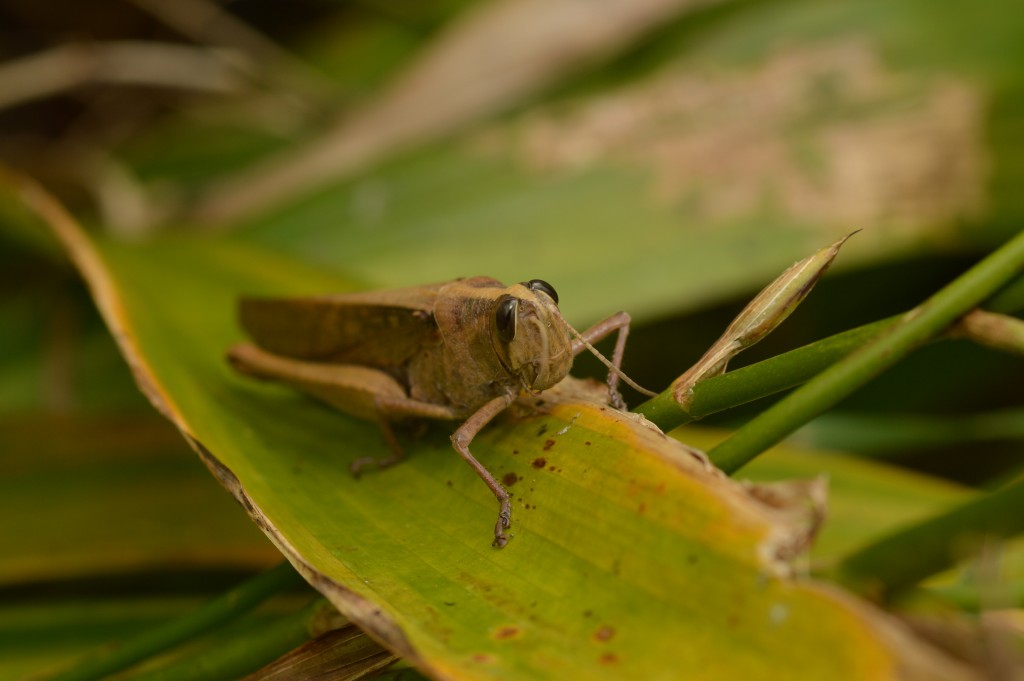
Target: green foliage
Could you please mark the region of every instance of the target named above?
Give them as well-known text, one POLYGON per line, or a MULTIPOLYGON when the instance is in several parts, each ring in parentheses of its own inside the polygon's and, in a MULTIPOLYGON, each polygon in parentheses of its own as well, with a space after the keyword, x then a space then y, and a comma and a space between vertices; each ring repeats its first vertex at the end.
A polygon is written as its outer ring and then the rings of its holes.
MULTIPOLYGON (((101 260, 82 266, 83 243, 70 244, 106 318, 102 321, 45 223, 62 223, 18 178, 5 175, 0 206, 0 532, 9 542, 0 564, 0 678, 21 678, 180 615, 186 631, 197 603, 288 555, 333 603, 431 678, 654 675, 694 668, 711 678, 755 677, 783 667, 808 679, 843 668, 849 678, 879 678, 911 648, 952 676, 961 669, 918 639, 889 640, 889 615, 820 584, 835 580, 900 610, 923 590, 946 618, 1020 603, 1024 574, 1018 534, 1021 360, 959 342, 935 342, 865 384, 895 348, 875 345, 875 368, 846 364, 847 388, 822 390, 819 382, 774 404, 773 394, 812 380, 943 286, 1021 230, 1024 169, 1024 16, 1013 2, 743 0, 675 10, 623 39, 577 43, 594 20, 559 21, 560 2, 539 3, 523 23, 494 3, 312 2, 287 11, 258 1, 224 7, 278 44, 209 21, 207 34, 131 5, 94 12, 59 2, 53 18, 3 11, 10 50, 0 56, 0 157, 52 189, 87 224, 101 260), (239 294, 295 295, 411 285, 484 273, 511 282, 540 276, 557 286, 567 318, 580 328, 623 308, 635 319, 625 369, 647 387, 663 389, 705 351, 743 304, 784 267, 856 228, 863 229, 807 304, 731 372, 698 383, 686 414, 664 393, 639 410, 666 428, 706 417, 726 430, 679 427, 672 437, 744 461, 856 387, 833 411, 795 435, 845 453, 777 446, 741 470, 757 481, 829 476, 828 516, 805 563, 818 580, 773 577, 755 553, 769 522, 722 510, 742 498, 729 483, 687 477, 641 426, 570 402, 488 427, 472 447, 492 472, 515 482, 514 538, 501 553, 487 546, 494 500, 447 445, 453 424, 432 424, 423 435, 400 432, 411 461, 355 482, 345 468, 355 456, 384 452, 377 430, 282 388, 239 378, 222 362, 225 348, 242 337, 232 318, 239 294), (16 79, 20 57, 82 37, 100 49, 111 36, 228 49, 240 83, 214 96, 156 85, 137 90, 98 67, 72 90, 46 90, 66 72, 16 79), (251 208, 211 223, 202 209, 233 193, 251 208), (296 160, 320 153, 320 169, 292 185, 296 160), (479 108, 473 96, 481 84, 506 97, 479 108), (154 405, 180 429, 152 424, 154 405), (882 451, 897 467, 858 459, 882 451), (252 523, 217 482, 248 505, 252 523), (538 53, 550 72, 528 68, 538 53), (18 99, 39 86, 46 99, 18 99)), ((266 609, 141 667, 141 672, 195 678, 199 664, 214 678, 241 676, 316 632, 306 601, 266 609)), ((899 351, 932 339, 988 292, 948 305, 899 351)), ((1019 314, 1024 282, 1019 276, 991 308, 1019 314)), ((581 357, 579 372, 602 369, 581 357)))

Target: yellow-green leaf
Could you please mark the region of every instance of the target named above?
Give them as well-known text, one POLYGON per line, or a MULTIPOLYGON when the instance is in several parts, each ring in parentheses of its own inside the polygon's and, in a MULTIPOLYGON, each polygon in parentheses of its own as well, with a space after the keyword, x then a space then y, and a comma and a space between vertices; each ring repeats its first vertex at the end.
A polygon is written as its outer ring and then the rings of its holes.
POLYGON ((449 448, 450 424, 437 424, 419 439, 406 438, 410 460, 390 470, 353 479, 346 467, 355 457, 386 452, 375 427, 329 410, 282 386, 260 384, 233 374, 222 359, 225 348, 240 337, 232 316, 238 294, 272 290, 279 294, 346 289, 350 283, 267 253, 208 238, 175 239, 130 246, 86 237, 70 217, 35 189, 25 193, 61 236, 82 271, 147 396, 184 433, 208 466, 305 577, 349 617, 430 676, 443 679, 666 678, 696 674, 709 679, 833 678, 839 669, 846 679, 975 679, 970 670, 917 639, 887 615, 829 585, 792 577, 781 557, 807 538, 793 516, 767 505, 709 467, 687 449, 632 417, 595 404, 558 400, 540 413, 528 409, 489 428, 473 444, 474 453, 514 492, 513 539, 503 551, 489 546, 496 507, 491 494, 449 448))

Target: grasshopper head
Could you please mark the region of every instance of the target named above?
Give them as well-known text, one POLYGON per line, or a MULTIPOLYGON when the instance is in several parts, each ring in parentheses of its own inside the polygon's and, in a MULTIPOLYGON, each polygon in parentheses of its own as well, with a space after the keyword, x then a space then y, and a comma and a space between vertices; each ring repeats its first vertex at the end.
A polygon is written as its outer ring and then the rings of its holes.
POLYGON ((506 369, 517 378, 526 390, 537 392, 551 387, 567 376, 572 364, 572 345, 567 326, 561 322, 557 304, 558 300, 556 291, 544 281, 535 279, 509 288, 508 292, 499 297, 495 305, 493 335, 499 356, 506 369))

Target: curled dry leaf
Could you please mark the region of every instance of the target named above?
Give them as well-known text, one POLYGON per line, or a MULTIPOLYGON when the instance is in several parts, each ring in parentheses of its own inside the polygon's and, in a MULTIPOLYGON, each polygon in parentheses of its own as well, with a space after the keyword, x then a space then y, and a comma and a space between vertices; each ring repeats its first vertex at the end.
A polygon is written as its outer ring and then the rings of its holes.
POLYGON ((673 382, 671 389, 676 403, 687 413, 692 399, 694 386, 701 381, 725 372, 729 361, 739 353, 763 339, 789 316, 810 292, 831 264, 842 246, 851 234, 791 266, 758 294, 737 316, 722 335, 696 363, 673 382))
POLYGON ((335 681, 348 681, 365 678, 372 678, 376 673, 396 662, 397 658, 352 624, 346 623, 318 634, 310 641, 285 655, 246 678, 246 681, 283 681, 291 679, 331 679, 335 681))
POLYGON ((775 560, 789 562, 806 551, 813 542, 826 517, 828 484, 826 477, 820 476, 809 480, 790 480, 771 483, 743 483, 749 494, 768 506, 785 515, 790 522, 801 528, 801 532, 782 537, 772 547, 775 560))

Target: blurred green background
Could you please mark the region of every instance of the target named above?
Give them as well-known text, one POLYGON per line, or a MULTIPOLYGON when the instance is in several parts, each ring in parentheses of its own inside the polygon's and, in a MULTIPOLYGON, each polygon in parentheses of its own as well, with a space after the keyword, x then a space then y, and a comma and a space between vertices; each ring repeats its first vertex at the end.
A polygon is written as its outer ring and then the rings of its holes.
MULTIPOLYGON (((557 286, 567 318, 580 328, 622 308, 635 317, 624 369, 641 384, 660 391, 702 354, 750 297, 787 265, 855 229, 861 229, 807 302, 772 336, 735 363, 739 366, 911 308, 1020 229, 1024 213, 1024 19, 1016 2, 783 0, 611 3, 603 13, 568 0, 524 3, 387 0, 274 2, 139 0, 93 3, 7 1, 0 6, 0 162, 41 182, 104 239, 182 249, 202 238, 233 252, 271 251, 331 273, 367 287, 402 286, 482 273, 513 282, 539 276, 557 286)), ((76 273, 37 219, 9 200, 0 205, 0 532, 0 658, 11 659, 5 678, 122 634, 278 561, 278 554, 141 395, 76 273), (77 621, 63 610, 109 605, 110 617, 61 631, 25 622, 77 621)), ((959 340, 926 347, 793 436, 802 445, 873 458, 982 490, 1019 475, 1024 447, 1024 360, 959 340)), ((760 402, 708 418, 707 424, 731 429, 765 407, 760 402)), ((575 374, 600 376, 598 362, 583 357, 575 374)))

